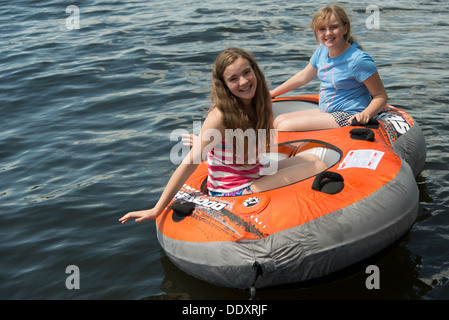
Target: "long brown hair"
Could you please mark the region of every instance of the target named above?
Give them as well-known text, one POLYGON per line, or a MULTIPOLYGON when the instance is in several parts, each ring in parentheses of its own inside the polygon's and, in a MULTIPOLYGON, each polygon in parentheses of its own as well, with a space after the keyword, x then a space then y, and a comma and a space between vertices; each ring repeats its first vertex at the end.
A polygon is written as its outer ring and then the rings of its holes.
POLYGON ((346 26, 348 31, 344 36, 344 40, 345 40, 352 44, 357 41, 353 35, 351 31, 351 26, 350 19, 347 13, 344 8, 338 5, 329 5, 319 9, 313 18, 311 24, 311 28, 314 33, 315 38, 318 44, 319 42, 317 33, 320 28, 328 22, 333 14, 346 26))
POLYGON ((271 96, 264 76, 253 56, 248 52, 239 48, 228 48, 221 52, 216 59, 213 67, 212 76, 212 92, 211 94, 214 105, 220 110, 223 116, 223 124, 226 129, 241 129, 244 131, 248 129, 254 129, 258 139, 259 129, 264 129, 268 138, 273 128, 273 118, 271 96), (232 94, 225 82, 223 74, 227 67, 234 63, 240 57, 246 59, 250 64, 255 74, 257 81, 257 88, 250 108, 246 107, 244 103, 239 98, 232 94))

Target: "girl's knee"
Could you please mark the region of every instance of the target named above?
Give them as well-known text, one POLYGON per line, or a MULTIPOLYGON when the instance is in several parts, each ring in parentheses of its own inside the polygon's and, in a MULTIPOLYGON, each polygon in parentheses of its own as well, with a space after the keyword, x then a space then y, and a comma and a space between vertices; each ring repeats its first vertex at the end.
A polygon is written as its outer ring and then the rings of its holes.
POLYGON ((303 160, 308 162, 313 163, 314 168, 317 173, 321 172, 327 169, 327 165, 318 155, 314 154, 303 154, 305 155, 300 155, 300 156, 303 160))
POLYGON ((315 166, 317 173, 324 171, 327 169, 327 164, 325 162, 318 158, 318 160, 314 161, 315 165, 315 166))
POLYGON ((274 129, 279 129, 279 125, 284 121, 284 119, 283 115, 281 115, 277 116, 274 120, 273 125, 274 129))
POLYGON ((315 154, 310 153, 306 154, 298 154, 294 156, 300 158, 304 161, 308 161, 312 162, 321 160, 320 157, 315 154))
POLYGON ((280 131, 289 131, 293 129, 291 125, 289 123, 289 119, 285 119, 281 118, 281 119, 276 118, 273 125, 274 129, 276 129, 280 131))

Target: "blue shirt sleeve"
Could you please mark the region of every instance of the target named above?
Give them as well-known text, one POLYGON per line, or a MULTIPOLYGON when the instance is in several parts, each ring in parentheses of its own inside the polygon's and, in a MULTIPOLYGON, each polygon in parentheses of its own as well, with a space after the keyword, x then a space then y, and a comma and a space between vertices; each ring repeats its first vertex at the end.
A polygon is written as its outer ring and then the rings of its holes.
POLYGON ((321 47, 322 46, 318 46, 311 58, 310 60, 310 64, 316 69, 317 69, 317 64, 319 59, 319 55, 321 47))
POLYGON ((377 71, 377 69, 373 59, 371 58, 369 54, 368 54, 364 52, 354 61, 354 73, 353 75, 355 79, 361 83, 367 79, 377 71))

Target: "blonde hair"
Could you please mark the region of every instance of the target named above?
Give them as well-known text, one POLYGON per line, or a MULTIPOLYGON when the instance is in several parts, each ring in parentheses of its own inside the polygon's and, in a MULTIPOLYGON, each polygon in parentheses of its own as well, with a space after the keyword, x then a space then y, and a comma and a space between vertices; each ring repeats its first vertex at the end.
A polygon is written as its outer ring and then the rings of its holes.
POLYGON ((239 48, 228 48, 220 53, 215 61, 212 72, 212 92, 211 94, 214 105, 220 110, 223 116, 223 124, 226 129, 241 129, 244 131, 248 129, 254 129, 258 138, 258 129, 266 129, 267 137, 273 127, 273 118, 271 96, 264 76, 253 56, 248 52, 239 48), (240 57, 246 59, 249 63, 255 74, 257 81, 256 91, 252 101, 251 107, 247 108, 243 102, 231 92, 225 82, 223 74, 227 67, 234 63, 240 57))
POLYGON ((357 41, 351 32, 351 28, 350 19, 347 13, 344 8, 338 5, 329 5, 319 9, 313 18, 311 24, 311 28, 314 33, 315 38, 318 43, 319 41, 317 33, 320 28, 327 23, 328 23, 332 16, 333 15, 343 23, 347 28, 347 32, 344 36, 345 40, 352 44, 357 41))

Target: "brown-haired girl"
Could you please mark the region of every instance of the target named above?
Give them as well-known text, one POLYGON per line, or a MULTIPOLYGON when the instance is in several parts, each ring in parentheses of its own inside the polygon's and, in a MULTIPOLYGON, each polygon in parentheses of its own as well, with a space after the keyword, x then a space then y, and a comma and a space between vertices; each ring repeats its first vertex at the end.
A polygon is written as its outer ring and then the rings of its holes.
MULTIPOLYGON (((170 202, 200 163, 196 160, 207 150, 208 170, 208 193, 213 196, 233 196, 260 192, 296 182, 314 175, 326 169, 326 165, 315 155, 306 155, 289 158, 279 161, 276 173, 269 175, 263 175, 263 166, 258 156, 253 162, 246 155, 241 163, 236 163, 234 150, 225 139, 214 139, 218 136, 225 137, 228 130, 238 129, 259 131, 272 129, 272 113, 271 100, 264 76, 253 57, 247 52, 238 48, 229 48, 220 53, 214 64, 212 76, 212 96, 214 105, 208 113, 197 139, 198 143, 193 143, 193 148, 175 171, 154 208, 146 210, 131 212, 119 219, 122 223, 134 218, 139 222, 156 218, 170 202)), ((247 144, 244 153, 248 156, 250 147, 255 147, 247 144)), ((257 149, 265 150, 265 145, 257 149)))

